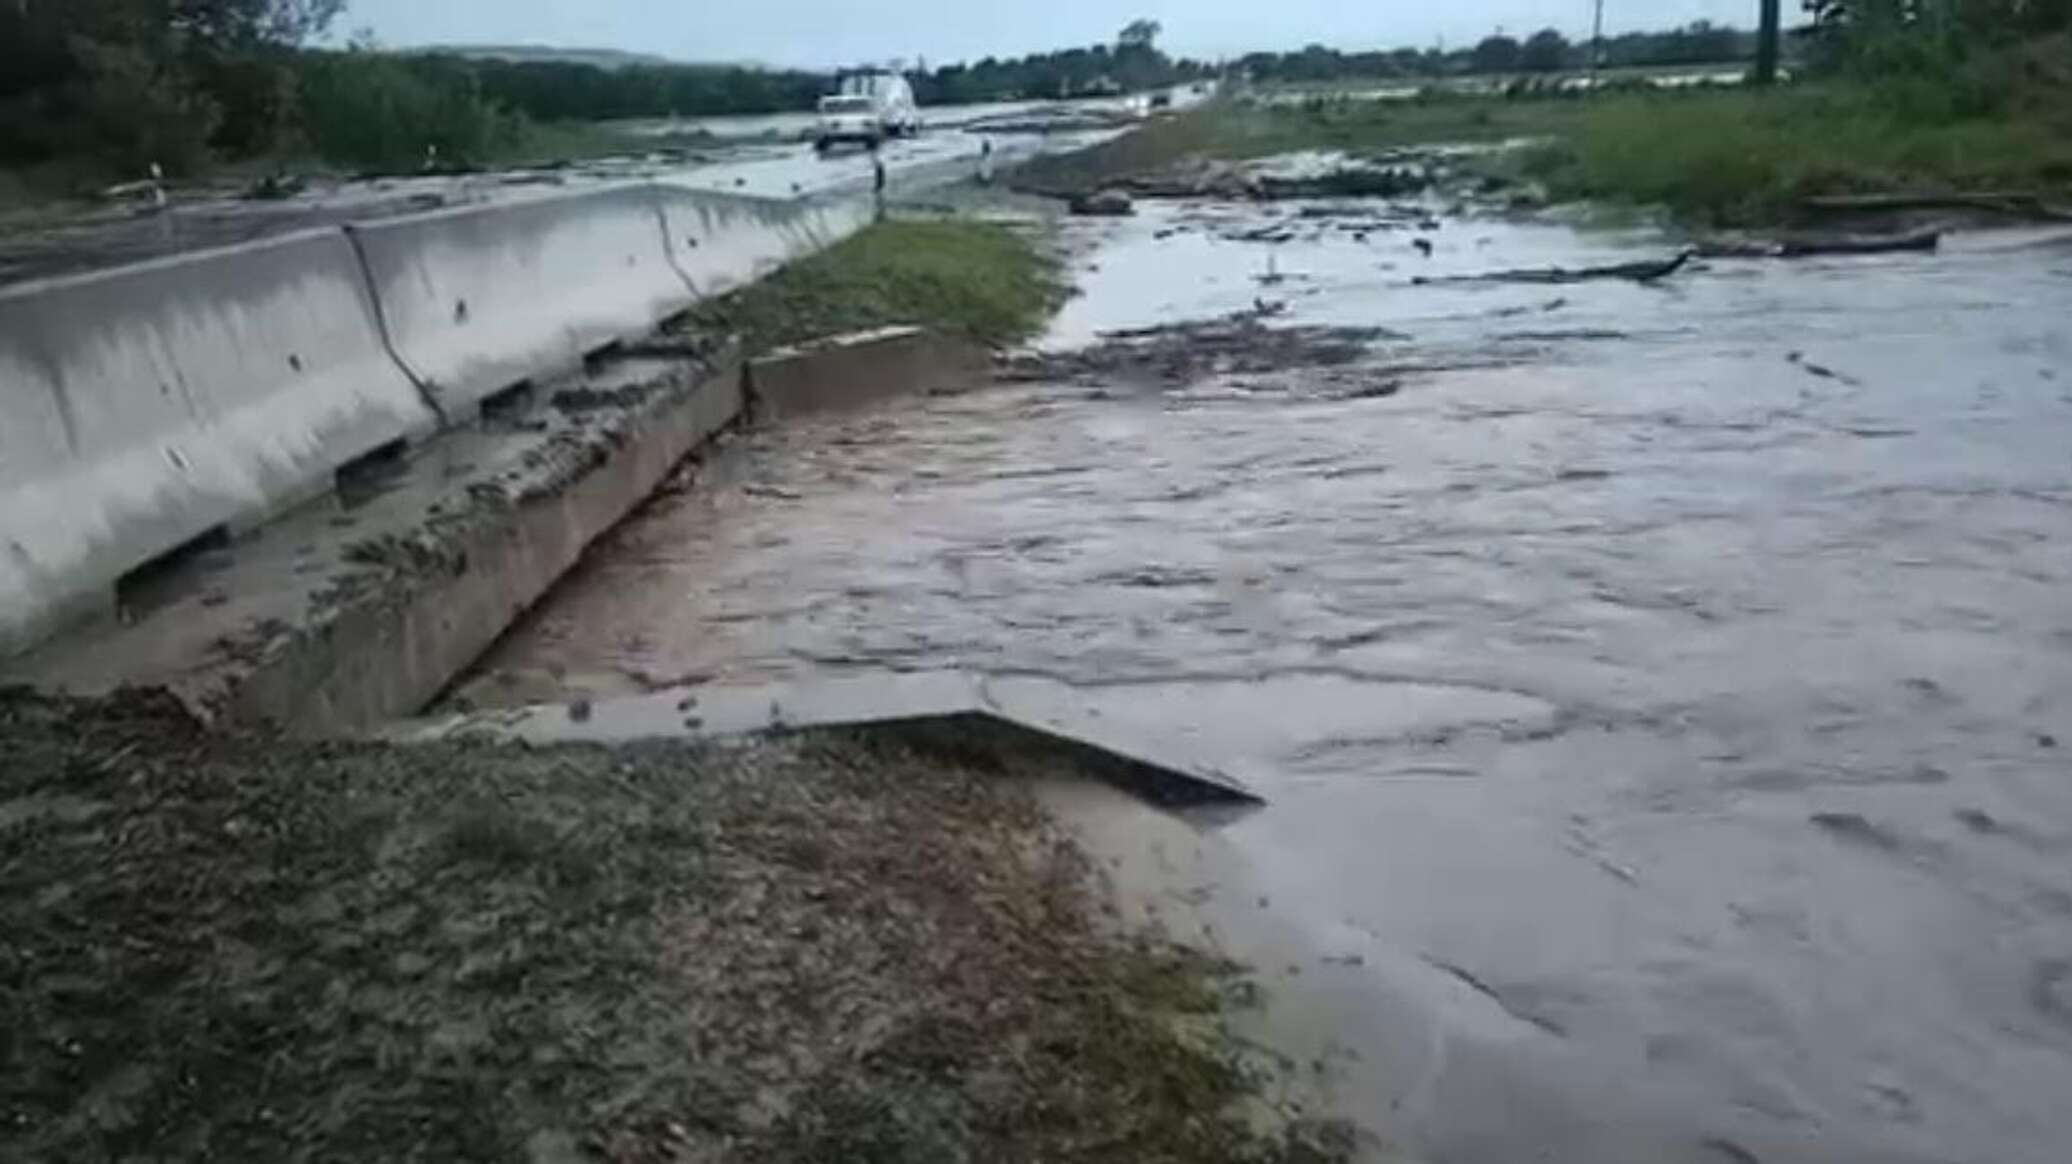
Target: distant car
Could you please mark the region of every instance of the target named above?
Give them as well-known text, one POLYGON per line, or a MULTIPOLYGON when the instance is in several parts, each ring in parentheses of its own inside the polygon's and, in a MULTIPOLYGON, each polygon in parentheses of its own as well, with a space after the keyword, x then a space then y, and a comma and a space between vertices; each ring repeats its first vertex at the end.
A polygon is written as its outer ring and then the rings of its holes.
POLYGON ((820 117, 815 132, 816 149, 824 152, 841 143, 857 143, 875 146, 887 136, 874 101, 868 96, 831 95, 822 98, 819 104, 820 117))
POLYGON ((837 92, 822 98, 819 104, 820 119, 815 134, 816 148, 825 151, 840 143, 857 143, 874 146, 887 139, 918 134, 920 119, 912 88, 906 77, 886 70, 861 70, 842 75, 837 92))

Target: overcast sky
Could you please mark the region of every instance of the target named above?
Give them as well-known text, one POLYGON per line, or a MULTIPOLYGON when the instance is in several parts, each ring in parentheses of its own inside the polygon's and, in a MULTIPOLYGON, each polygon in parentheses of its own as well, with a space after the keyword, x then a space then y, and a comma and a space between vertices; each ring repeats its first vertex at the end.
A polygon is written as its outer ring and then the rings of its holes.
MULTIPOLYGON (((933 64, 1110 41, 1122 25, 1139 16, 1160 20, 1166 28, 1165 47, 1179 55, 1222 57, 1258 49, 1295 49, 1315 41, 1346 49, 1426 45, 1441 40, 1450 47, 1477 40, 1499 27, 1520 35, 1551 25, 1577 37, 1590 30, 1592 0, 1173 0, 350 0, 338 31, 371 28, 383 44, 400 47, 439 43, 515 43, 626 49, 686 60, 744 60, 789 65, 826 66, 922 56, 933 64)), ((1605 0, 1608 30, 1666 28, 1698 19, 1752 26, 1758 0, 1605 0)))

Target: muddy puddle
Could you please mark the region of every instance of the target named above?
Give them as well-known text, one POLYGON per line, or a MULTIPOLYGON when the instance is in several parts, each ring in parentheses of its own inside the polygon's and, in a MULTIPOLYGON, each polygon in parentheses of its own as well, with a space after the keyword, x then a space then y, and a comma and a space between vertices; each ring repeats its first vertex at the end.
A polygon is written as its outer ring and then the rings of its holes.
POLYGON ((1081 294, 1006 384, 743 436, 701 476, 624 528, 459 693, 496 706, 716 683, 961 668, 1090 697, 1105 715, 1243 765, 1271 804, 1205 834, 1244 874, 1243 904, 1331 956, 1299 993, 1329 1001, 1344 1036, 1342 1100, 1431 1160, 1936 1160, 2056 1164, 2072 1127, 2072 530, 2072 241, 2025 230, 1951 235, 1938 253, 1800 260, 1701 260, 1657 282, 1414 282, 1505 269, 1609 265, 1675 254, 1679 242, 1644 230, 1580 232, 1551 219, 1451 214, 1448 206, 1151 203, 1127 220, 1071 223, 1081 294), (1176 344, 1172 324, 1232 331, 1220 353, 1146 364, 1112 349, 1176 344), (1259 333, 1290 329, 1357 345, 1330 355, 1259 333))

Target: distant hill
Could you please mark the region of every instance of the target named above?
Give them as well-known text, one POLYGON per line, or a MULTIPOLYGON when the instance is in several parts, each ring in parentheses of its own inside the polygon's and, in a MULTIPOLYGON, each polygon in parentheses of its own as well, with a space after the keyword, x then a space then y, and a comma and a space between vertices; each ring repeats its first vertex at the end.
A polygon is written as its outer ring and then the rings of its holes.
POLYGON ((668 66, 686 64, 663 56, 599 48, 571 48, 540 45, 438 45, 409 50, 417 53, 449 55, 478 60, 497 60, 521 63, 560 63, 589 65, 608 70, 615 70, 636 66, 668 66))

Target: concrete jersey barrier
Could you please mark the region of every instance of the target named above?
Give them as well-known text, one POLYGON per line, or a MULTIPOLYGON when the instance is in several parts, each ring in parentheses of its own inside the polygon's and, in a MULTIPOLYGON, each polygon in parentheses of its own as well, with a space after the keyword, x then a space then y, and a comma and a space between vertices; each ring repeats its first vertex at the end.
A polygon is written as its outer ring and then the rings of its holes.
POLYGON ((841 241, 873 221, 875 201, 867 195, 785 202, 702 192, 664 184, 655 188, 673 258, 700 297, 720 296, 754 282, 786 264, 841 241))
POLYGON ((107 607, 117 580, 135 568, 226 523, 250 518, 328 487, 337 468, 398 439, 436 426, 436 416, 386 350, 362 271, 347 236, 334 228, 80 276, 24 284, 0 292, 0 655, 32 644, 72 611, 107 607))
POLYGON ((693 302, 692 289, 670 259, 652 186, 625 186, 522 203, 468 208, 351 226, 398 356, 452 421, 465 421, 484 398, 523 381, 570 371, 587 355, 620 340, 638 337, 693 302))
POLYGON ((483 399, 523 381, 560 375, 612 342, 642 336, 701 297, 725 294, 857 232, 875 216, 869 195, 782 202, 651 185, 629 185, 578 194, 360 224, 7 289, 0 297, 0 656, 28 647, 74 611, 108 607, 112 590, 128 572, 224 524, 245 524, 329 486, 337 469, 398 440, 472 419, 483 399))

